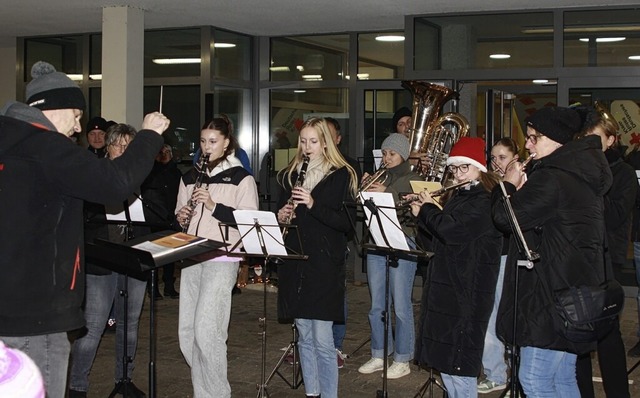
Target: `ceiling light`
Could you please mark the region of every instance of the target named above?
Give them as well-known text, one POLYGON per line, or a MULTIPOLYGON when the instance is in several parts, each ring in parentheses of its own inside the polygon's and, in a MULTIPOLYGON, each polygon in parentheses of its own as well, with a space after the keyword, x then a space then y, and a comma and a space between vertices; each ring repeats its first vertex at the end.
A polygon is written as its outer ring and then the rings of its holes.
POLYGON ((368 80, 370 75, 368 74, 370 73, 360 73, 356 75, 359 80, 368 80))
POLYGON ((102 80, 102 74, 90 74, 89 76, 90 80, 102 80))
POLYGON ((232 48, 236 47, 236 44, 230 43, 214 43, 214 47, 217 48, 232 48))
POLYGON ((299 72, 303 72, 304 70, 304 66, 300 65, 297 65, 296 68, 299 72))
POLYGON ((631 55, 633 56, 629 56, 628 59, 631 60, 640 60, 640 55, 631 55))
POLYGON ((509 59, 511 56, 508 54, 491 54, 489 57, 492 59, 509 59))
POLYGON ((161 65, 184 64, 197 64, 201 62, 201 58, 163 58, 161 59, 152 59, 153 63, 159 64, 161 65))
POLYGON ((536 79, 532 80, 532 83, 537 84, 545 84, 549 83, 549 80, 545 79, 536 79))
POLYGON ((287 66, 273 66, 275 67, 271 67, 268 69, 272 72, 289 72, 290 70, 291 69, 287 66))
POLYGON ((375 38, 376 41, 389 42, 400 42, 405 40, 405 37, 400 35, 380 35, 375 38))
POLYGON ((322 75, 318 75, 320 74, 316 75, 302 75, 302 77, 304 80, 311 81, 321 81, 322 79, 322 75))
POLYGON ((67 77, 73 81, 82 81, 83 79, 83 75, 81 74, 67 74, 67 77))
MULTIPOLYGON (((594 40, 598 43, 602 43, 617 42, 626 40, 626 37, 599 37, 594 40)), ((580 38, 579 40, 582 42, 588 42, 591 40, 588 38, 580 38)))
POLYGON ((294 90, 294 93, 306 93, 306 90, 294 90))

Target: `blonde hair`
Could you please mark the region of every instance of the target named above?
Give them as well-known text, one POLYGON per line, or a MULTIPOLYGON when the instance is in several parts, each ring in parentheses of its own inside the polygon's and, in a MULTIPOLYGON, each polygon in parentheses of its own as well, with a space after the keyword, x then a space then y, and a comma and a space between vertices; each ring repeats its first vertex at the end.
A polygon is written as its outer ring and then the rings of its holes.
MULTIPOLYGON (((320 143, 323 148, 322 154, 324 161, 336 169, 346 167, 350 177, 349 188, 353 197, 356 197, 358 190, 357 176, 355 171, 346 161, 339 151, 333 140, 326 119, 315 117, 310 117, 301 126, 300 131, 308 127, 314 128, 318 134, 320 143)), ((303 151, 300 142, 300 137, 298 141, 296 156, 285 169, 281 170, 278 174, 278 181, 283 187, 285 179, 289 184, 289 186, 293 186, 292 175, 294 171, 297 171, 298 167, 303 161, 303 151)))

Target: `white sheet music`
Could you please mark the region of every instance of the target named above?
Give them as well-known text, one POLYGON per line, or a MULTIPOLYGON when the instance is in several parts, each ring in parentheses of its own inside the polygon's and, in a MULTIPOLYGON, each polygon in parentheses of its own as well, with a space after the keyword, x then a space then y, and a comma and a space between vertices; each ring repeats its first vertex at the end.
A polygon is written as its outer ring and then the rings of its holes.
POLYGON ((410 249, 400 225, 395 209, 395 205, 392 194, 387 192, 361 192, 362 200, 371 199, 378 208, 382 225, 382 229, 389 243, 386 243, 382 234, 381 227, 376 216, 372 215, 371 211, 365 206, 364 209, 367 220, 367 224, 376 245, 380 247, 409 251, 410 249))
POLYGON ((375 168, 376 170, 379 169, 382 162, 382 150, 380 149, 373 149, 372 152, 374 160, 375 168))
MULTIPOLYGON (((131 196, 128 200, 129 206, 129 210, 131 221, 136 222, 145 222, 145 220, 142 201, 135 196, 131 196)), ((127 221, 123 206, 123 203, 117 203, 105 206, 106 214, 106 219, 112 221, 127 221)))
POLYGON ((263 247, 265 247, 268 255, 286 256, 287 252, 284 244, 282 235, 275 214, 269 211, 247 210, 235 210, 233 213, 241 236, 244 236, 242 240, 245 251, 249 254, 263 254, 263 247), (256 226, 257 223, 261 232, 259 235, 256 226))

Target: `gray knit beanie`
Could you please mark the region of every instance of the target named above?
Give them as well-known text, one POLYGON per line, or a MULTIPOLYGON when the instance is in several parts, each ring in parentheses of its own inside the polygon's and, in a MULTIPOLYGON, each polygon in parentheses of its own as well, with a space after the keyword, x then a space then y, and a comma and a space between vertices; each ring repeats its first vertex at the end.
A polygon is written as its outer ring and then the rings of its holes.
POLYGON ((409 156, 410 152, 410 144, 408 139, 402 134, 397 133, 393 133, 386 138, 381 145, 381 149, 383 150, 387 149, 392 150, 399 154, 403 160, 407 160, 409 156))
POLYGON ((27 105, 43 110, 68 109, 79 109, 84 111, 86 104, 84 96, 78 85, 69 78, 66 74, 59 72, 49 63, 42 61, 38 61, 33 66, 31 70, 31 75, 33 79, 27 85, 26 89, 27 105))

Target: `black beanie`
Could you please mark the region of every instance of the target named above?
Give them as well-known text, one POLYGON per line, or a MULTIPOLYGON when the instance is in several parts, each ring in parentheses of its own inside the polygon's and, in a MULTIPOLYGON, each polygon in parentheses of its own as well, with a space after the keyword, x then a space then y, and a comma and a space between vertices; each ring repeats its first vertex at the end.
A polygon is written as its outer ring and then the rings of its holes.
POLYGON ((554 141, 563 145, 572 140, 575 134, 581 131, 582 120, 579 114, 574 109, 561 107, 544 107, 525 119, 525 124, 554 141))
POLYGON ((393 133, 397 133, 397 124, 399 120, 403 117, 407 116, 411 117, 412 113, 410 109, 406 107, 400 107, 394 114, 392 120, 392 124, 391 129, 393 133))
POLYGON ((79 109, 84 111, 86 104, 84 96, 78 85, 74 82, 65 74, 57 71, 50 63, 39 61, 32 66, 31 75, 33 79, 27 85, 26 90, 27 104, 41 110, 70 109, 79 109))

